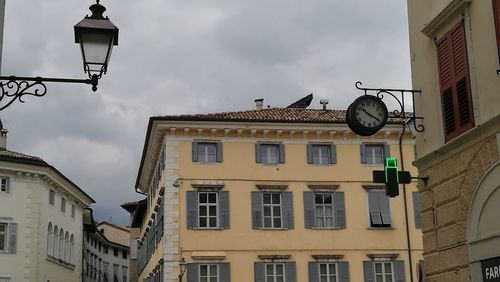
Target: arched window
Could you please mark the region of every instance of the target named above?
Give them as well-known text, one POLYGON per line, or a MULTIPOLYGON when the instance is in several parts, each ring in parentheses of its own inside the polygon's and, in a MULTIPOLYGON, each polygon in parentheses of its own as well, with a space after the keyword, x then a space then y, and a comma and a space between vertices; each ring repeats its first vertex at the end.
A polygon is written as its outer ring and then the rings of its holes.
POLYGON ((71 262, 73 262, 74 250, 74 235, 72 234, 70 238, 70 256, 69 258, 71 262))
POLYGON ((50 221, 48 225, 47 236, 47 254, 48 256, 52 256, 53 254, 53 228, 51 223, 50 221))
POLYGON ((53 257, 57 257, 59 252, 59 241, 58 237, 59 233, 58 234, 59 230, 57 226, 57 224, 54 228, 53 241, 53 254, 52 252, 53 257))
POLYGON ((59 238, 59 259, 64 259, 64 232, 62 228, 60 229, 59 238))
POLYGON ((66 231, 65 236, 64 245, 65 243, 64 260, 64 261, 69 262, 69 254, 70 250, 69 235, 68 231, 66 231))

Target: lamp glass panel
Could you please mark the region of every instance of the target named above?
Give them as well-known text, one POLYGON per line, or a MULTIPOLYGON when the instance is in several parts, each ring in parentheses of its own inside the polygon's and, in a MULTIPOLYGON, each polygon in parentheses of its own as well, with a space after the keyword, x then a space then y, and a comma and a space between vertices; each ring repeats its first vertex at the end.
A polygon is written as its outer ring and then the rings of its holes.
POLYGON ((89 71, 100 72, 102 66, 107 64, 111 55, 112 46, 112 35, 108 34, 82 33, 81 36, 82 52, 84 63, 89 66, 89 71))

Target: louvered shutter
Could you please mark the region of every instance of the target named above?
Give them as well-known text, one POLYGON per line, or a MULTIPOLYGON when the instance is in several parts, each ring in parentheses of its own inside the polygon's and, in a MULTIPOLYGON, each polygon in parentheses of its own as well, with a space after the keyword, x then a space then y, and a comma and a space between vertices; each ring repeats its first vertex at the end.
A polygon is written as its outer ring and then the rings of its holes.
POLYGON ((291 282, 297 282, 296 273, 296 263, 294 262, 286 262, 285 265, 285 270, 286 280, 284 281, 291 282))
POLYGON ((366 164, 367 163, 366 156, 366 146, 365 144, 361 144, 360 146, 360 150, 361 162, 362 164, 366 164))
POLYGON ((312 164, 313 162, 313 145, 311 144, 307 144, 307 162, 308 164, 312 164))
POLYGON ((330 164, 335 164, 337 163, 337 159, 336 146, 335 144, 330 144, 330 164))
POLYGON ((279 163, 283 164, 284 162, 285 164, 285 145, 283 144, 279 144, 279 163))
POLYGON ((261 228, 262 226, 262 193, 260 192, 251 192, 251 197, 252 217, 252 228, 256 229, 257 228, 261 228))
POLYGON ((228 263, 221 263, 219 264, 218 264, 220 276, 218 281, 221 282, 230 282, 230 264, 228 263))
POLYGON ((195 191, 188 191, 186 192, 187 204, 187 228, 189 229, 193 229, 198 227, 198 193, 195 191))
POLYGON ((350 278, 349 271, 349 263, 347 262, 339 262, 338 264, 339 278, 339 282, 349 282, 350 278))
POLYGON ((364 281, 367 282, 375 282, 375 278, 374 267, 373 261, 364 261, 363 263, 364 277, 364 281))
MULTIPOLYGON (((390 146, 388 145, 384 145, 384 156, 385 158, 389 158, 390 156, 390 146)), ((385 161, 384 162, 385 164, 385 161)))
POLYGON ((216 145, 216 161, 218 162, 222 162, 223 160, 223 147, 221 142, 217 142, 216 145))
POLYGON ((413 199, 414 214, 415 226, 417 228, 421 228, 421 216, 420 205, 419 194, 418 192, 414 192, 412 193, 413 199))
POLYGON ((194 162, 198 162, 198 143, 197 141, 193 141, 192 146, 192 161, 194 162))
POLYGON ((385 192, 379 192, 378 199, 379 197, 380 205, 380 211, 383 223, 383 224, 387 225, 391 225, 392 221, 391 222, 390 205, 389 197, 386 194, 385 196, 385 192))
POLYGON ((335 216, 336 226, 334 227, 341 228, 345 228, 346 226, 345 209, 345 205, 344 192, 336 192, 334 193, 335 207, 335 216))
POLYGON ((186 269, 187 277, 187 282, 198 282, 199 276, 198 264, 193 263, 189 263, 187 266, 187 271, 186 269))
POLYGON ((368 191, 367 195, 368 195, 369 214, 372 223, 377 225, 382 224, 382 220, 380 212, 380 203, 377 191, 368 191))
POLYGON ((219 192, 219 227, 222 229, 228 229, 230 226, 230 220, 229 199, 229 192, 227 191, 223 191, 219 192))
POLYGON ((293 205, 293 196, 292 192, 283 192, 282 195, 283 218, 283 227, 286 229, 293 229, 294 227, 293 205))
POLYGON ((462 20, 436 43, 439 75, 441 97, 443 121, 445 133, 445 141, 447 142, 474 126, 472 102, 470 87, 468 58, 465 34, 465 27, 462 20))
POLYGON ((257 143, 256 145, 255 143, 255 153, 256 163, 261 163, 261 144, 257 143))
POLYGON ((259 262, 255 262, 254 265, 254 281, 257 282, 265 282, 265 263, 259 262))
POLYGON ((499 61, 500 59, 500 0, 492 0, 493 7, 493 11, 495 23, 495 27, 497 44, 497 49, 499 53, 499 61))
POLYGON ((308 265, 308 273, 309 281, 307 282, 319 282, 319 267, 317 262, 309 262, 308 265))
POLYGON ((405 282, 405 278, 404 261, 402 260, 398 260, 393 262, 394 267, 395 281, 396 282, 405 282))
POLYGON ((315 227, 315 217, 314 196, 314 192, 303 192, 304 215, 304 220, 305 228, 308 229, 315 227))
POLYGON ((9 253, 16 253, 17 249, 17 223, 9 223, 8 225, 9 243, 9 253))

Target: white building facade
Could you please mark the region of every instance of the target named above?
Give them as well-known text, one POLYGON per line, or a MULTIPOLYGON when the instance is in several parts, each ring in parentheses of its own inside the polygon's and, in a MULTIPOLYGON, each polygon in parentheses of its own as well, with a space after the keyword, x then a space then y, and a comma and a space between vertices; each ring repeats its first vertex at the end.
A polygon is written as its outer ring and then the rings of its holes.
POLYGON ((0 154, 0 282, 17 281, 42 281, 47 282, 80 281, 82 265, 83 212, 94 200, 57 170, 39 158, 10 151, 2 150, 0 154))

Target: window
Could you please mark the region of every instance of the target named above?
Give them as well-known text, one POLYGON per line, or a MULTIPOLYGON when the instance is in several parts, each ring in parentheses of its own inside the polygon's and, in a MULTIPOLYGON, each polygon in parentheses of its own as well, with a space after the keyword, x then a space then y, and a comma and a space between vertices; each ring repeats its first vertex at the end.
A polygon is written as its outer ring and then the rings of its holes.
POLYGON ((115 264, 113 266, 113 281, 120 281, 119 278, 120 277, 119 274, 119 265, 115 264))
POLYGON ((192 142, 192 157, 193 162, 212 163, 218 162, 222 162, 222 143, 218 142, 196 141, 192 142))
POLYGON ((0 177, 0 191, 6 193, 10 193, 9 180, 9 178, 5 177, 0 177))
POLYGON ((335 164, 336 162, 336 148, 334 144, 307 144, 307 158, 309 164, 320 164, 318 165, 335 164))
POLYGON ((114 248, 113 250, 114 252, 114 256, 117 257, 118 257, 118 249, 114 248))
POLYGON ((349 267, 348 262, 309 262, 309 273, 310 281, 332 282, 349 281, 349 267))
POLYGON ((126 266, 122 266, 122 281, 126 282, 127 280, 128 282, 127 276, 128 278, 128 268, 126 266))
POLYGON ((108 247, 107 246, 103 246, 103 252, 104 254, 108 254, 108 247))
POLYGON ((103 262, 103 281, 109 281, 109 263, 107 262, 103 262))
POLYGON ((419 196, 419 192, 412 192, 413 200, 414 214, 415 228, 420 229, 418 228, 422 228, 421 219, 420 201, 419 196))
POLYGON ((127 252, 126 250, 122 250, 122 257, 123 259, 127 259, 127 255, 128 257, 127 252))
POLYGON ((71 207, 71 217, 74 218, 75 218, 75 212, 76 208, 74 204, 72 204, 71 207))
POLYGON ((295 262, 270 263, 264 262, 256 262, 254 265, 255 269, 254 270, 254 281, 276 282, 297 281, 296 276, 296 267, 295 262))
MULTIPOLYGON (((187 281, 207 282, 230 281, 230 267, 229 263, 214 263, 210 264, 202 263, 204 264, 192 263, 187 264, 187 272, 186 270, 187 277, 187 281)), ((163 266, 161 264, 159 276, 163 276, 163 266)))
POLYGON ((17 238, 17 223, 14 223, 0 222, 0 252, 5 253, 16 253, 17 243, 16 244, 17 238))
POLYGON ((389 201, 389 197, 385 195, 385 190, 374 189, 367 192, 368 196, 369 214, 370 223, 370 227, 390 227, 391 225, 390 205, 389 201))
POLYGON ((285 150, 283 144, 268 144, 256 143, 256 162, 266 164, 276 164, 285 162, 285 150))
POLYGON ((494 15, 495 27, 497 43, 497 49, 499 53, 499 60, 500 58, 500 1, 498 0, 493 0, 493 11, 494 15))
POLYGON ((53 245, 52 247, 53 241, 53 228, 51 223, 49 222, 47 233, 47 256, 53 256, 53 245))
POLYGON ((469 71, 467 50, 464 24, 461 20, 460 22, 436 42, 437 59, 440 85, 441 101, 445 142, 448 142, 474 126, 473 109, 469 77, 469 71))
POLYGON ((363 264, 365 278, 365 282, 371 281, 378 282, 394 282, 405 281, 404 261, 400 260, 392 261, 387 260, 383 261, 364 261, 363 264))
POLYGON ((361 163, 364 164, 378 164, 383 165, 384 163, 385 158, 389 157, 390 155, 389 145, 379 144, 362 144, 361 147, 361 163))
POLYGON ((50 205, 54 205, 55 203, 55 192, 53 190, 49 190, 49 203, 50 205))
POLYGON ((65 212, 66 210, 66 202, 65 198, 61 198, 61 209, 60 207, 61 212, 65 212))
POLYGON ((0 277, 0 282, 9 282, 12 280, 10 278, 4 277, 0 277))
POLYGON ((305 228, 345 228, 345 209, 344 192, 304 192, 304 208, 305 228))
MULTIPOLYGON (((214 229, 216 228, 225 229, 229 228, 229 191, 219 191, 215 192, 209 191, 187 191, 187 227, 190 229, 196 229, 200 228, 209 229, 214 229)), ((160 219, 160 228, 163 228, 163 221, 160 219)), ((159 214, 163 217, 162 213, 159 214)))
POLYGON ((291 192, 269 192, 265 191, 263 192, 252 192, 251 196, 252 206, 252 227, 255 228, 284 229, 291 229, 294 227, 293 218, 293 200, 291 192))

